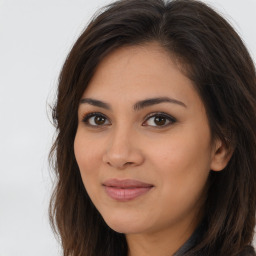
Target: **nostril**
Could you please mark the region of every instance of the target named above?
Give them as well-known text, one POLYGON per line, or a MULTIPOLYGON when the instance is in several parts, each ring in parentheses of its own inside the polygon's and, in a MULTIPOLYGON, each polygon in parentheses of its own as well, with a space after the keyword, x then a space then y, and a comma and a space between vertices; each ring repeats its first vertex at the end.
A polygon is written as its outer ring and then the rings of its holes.
MULTIPOLYGON (((122 164, 122 168, 126 167, 127 166, 135 164, 132 162, 127 162, 123 164, 122 164)), ((112 162, 109 161, 106 163, 111 166, 113 166, 115 165, 110 163, 112 162)), ((121 165, 119 166, 120 168, 121 166, 121 165)))
POLYGON ((126 162, 125 165, 129 165, 133 164, 133 162, 126 162))

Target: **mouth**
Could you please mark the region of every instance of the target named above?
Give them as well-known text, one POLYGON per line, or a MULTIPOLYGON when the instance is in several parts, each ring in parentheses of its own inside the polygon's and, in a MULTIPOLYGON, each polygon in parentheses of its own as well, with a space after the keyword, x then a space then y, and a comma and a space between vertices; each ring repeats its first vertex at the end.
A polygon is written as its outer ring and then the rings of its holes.
POLYGON ((117 201, 123 201, 123 202, 132 200, 145 194, 151 190, 154 186, 151 184, 145 183, 140 181, 129 179, 121 180, 115 179, 111 179, 104 182, 103 185, 108 196, 113 199, 117 201))

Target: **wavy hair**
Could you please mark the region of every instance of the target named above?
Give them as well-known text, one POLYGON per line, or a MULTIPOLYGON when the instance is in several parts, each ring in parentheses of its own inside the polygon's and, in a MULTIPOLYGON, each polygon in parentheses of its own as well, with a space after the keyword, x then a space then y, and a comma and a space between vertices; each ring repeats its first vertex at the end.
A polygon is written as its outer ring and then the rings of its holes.
POLYGON ((228 22, 207 5, 199 1, 191 0, 175 0, 171 1, 157 0, 122 0, 113 3, 103 9, 92 20, 75 43, 66 60, 59 77, 57 98, 53 110, 53 119, 56 126, 57 135, 49 157, 56 175, 56 184, 51 200, 49 211, 51 224, 55 231, 60 236, 64 256, 126 256, 128 250, 125 235, 115 232, 108 227, 91 201, 84 187, 74 153, 74 140, 78 123, 77 111, 80 99, 101 60, 108 54, 118 48, 130 45, 141 45, 148 42, 157 42, 173 56, 177 59, 186 75, 192 80, 204 104, 213 136, 219 137, 233 153, 232 157, 225 169, 220 172, 210 172, 209 179, 209 185, 204 210, 204 214, 207 225, 207 230, 200 242, 187 255, 197 255, 202 251, 209 255, 235 255, 252 242, 255 223, 256 189, 256 82, 255 67, 251 58, 241 39, 228 22))

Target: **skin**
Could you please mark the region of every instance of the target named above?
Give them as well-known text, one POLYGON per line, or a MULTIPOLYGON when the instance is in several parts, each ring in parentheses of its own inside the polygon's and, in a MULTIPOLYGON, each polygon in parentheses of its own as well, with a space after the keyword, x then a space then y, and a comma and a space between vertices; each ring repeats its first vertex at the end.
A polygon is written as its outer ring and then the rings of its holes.
POLYGON ((107 103, 110 109, 94 105, 83 100, 79 106, 78 113, 79 122, 74 144, 75 155, 81 174, 84 185, 92 201, 108 225, 116 231, 126 234, 130 256, 171 255, 190 237, 201 219, 201 210, 204 200, 207 181, 210 170, 219 171, 225 167, 228 161, 227 152, 221 141, 212 139, 205 108, 191 81, 180 71, 173 58, 168 54, 156 43, 150 43, 142 46, 124 47, 109 54, 99 65, 94 76, 83 94, 82 99, 92 98, 107 103), (101 183, 111 178, 122 179, 133 179, 152 184, 153 188, 148 192, 132 200, 121 202, 110 198, 101 183), (134 110, 134 105, 139 101, 157 97, 168 97, 180 102, 165 102, 147 106, 138 110, 134 110), (105 116, 99 120, 94 116, 84 119, 87 113, 97 112, 105 116), (171 117, 162 116, 161 123, 155 116, 147 117, 159 112, 171 117))

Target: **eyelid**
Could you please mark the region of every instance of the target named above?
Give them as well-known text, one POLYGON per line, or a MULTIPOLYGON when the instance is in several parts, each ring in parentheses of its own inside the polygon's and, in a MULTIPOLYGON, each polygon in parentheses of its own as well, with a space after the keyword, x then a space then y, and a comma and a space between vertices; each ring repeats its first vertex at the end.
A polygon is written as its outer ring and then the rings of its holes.
MULTIPOLYGON (((100 112, 91 112, 84 114, 82 118, 82 122, 86 124, 88 126, 96 128, 100 128, 106 126, 106 124, 100 125, 92 125, 88 123, 88 121, 91 117, 98 116, 102 117, 108 120, 109 120, 109 121, 111 125, 111 120, 105 115, 100 112)), ((109 125, 108 123, 107 125, 109 125)))
MULTIPOLYGON (((154 112, 149 114, 145 117, 145 121, 144 122, 143 120, 142 126, 148 126, 160 129, 163 128, 164 128, 176 122, 178 120, 172 116, 164 112, 154 112), (145 122, 147 122, 150 118, 155 117, 156 117, 159 116, 166 118, 169 122, 168 124, 160 125, 161 126, 155 125, 145 125, 145 122)), ((100 112, 91 112, 84 114, 82 118, 82 122, 86 124, 85 125, 95 128, 101 128, 105 126, 109 126, 111 124, 111 120, 105 115, 100 112), (108 124, 98 125, 93 125, 89 124, 88 120, 92 117, 94 117, 95 116, 99 116, 104 118, 110 122, 108 124)))
MULTIPOLYGON (((171 121, 167 124, 162 126, 153 126, 151 127, 160 128, 158 129, 164 128, 178 121, 177 120, 177 119, 170 115, 164 112, 153 112, 155 113, 151 113, 145 117, 145 121, 143 122, 142 126, 147 126, 143 124, 150 119, 150 118, 159 116, 164 117, 168 120, 171 121)), ((148 126, 150 126, 149 124, 148 126)))

